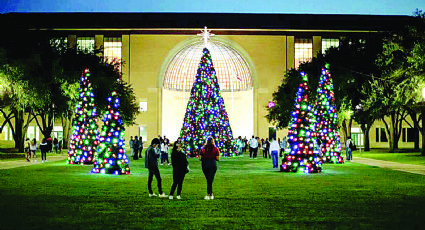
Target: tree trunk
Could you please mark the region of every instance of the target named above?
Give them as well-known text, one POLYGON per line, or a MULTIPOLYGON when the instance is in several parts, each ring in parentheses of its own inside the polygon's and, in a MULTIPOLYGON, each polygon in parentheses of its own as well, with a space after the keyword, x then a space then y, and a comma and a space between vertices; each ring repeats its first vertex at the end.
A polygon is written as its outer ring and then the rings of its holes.
POLYGON ((342 124, 342 130, 344 137, 344 144, 345 142, 346 141, 348 136, 347 137, 348 133, 347 135, 346 119, 343 120, 341 126, 342 124))
POLYGON ((25 134, 26 134, 24 131, 24 111, 21 111, 15 110, 15 131, 13 135, 13 136, 15 143, 15 148, 17 148, 19 152, 24 152, 24 148, 25 134))
MULTIPOLYGON (((370 151, 370 142, 369 138, 370 138, 369 136, 370 130, 372 126, 371 124, 361 124, 362 134, 363 132, 364 138, 364 151, 370 151)), ((373 125, 373 122, 372 123, 373 125)))
POLYGON ((63 149, 68 148, 70 139, 71 129, 71 119, 62 118, 63 137, 63 141, 62 146, 63 149))
POLYGON ((425 107, 421 107, 422 119, 422 133, 421 131, 422 135, 422 150, 421 155, 424 156, 425 156, 425 107))

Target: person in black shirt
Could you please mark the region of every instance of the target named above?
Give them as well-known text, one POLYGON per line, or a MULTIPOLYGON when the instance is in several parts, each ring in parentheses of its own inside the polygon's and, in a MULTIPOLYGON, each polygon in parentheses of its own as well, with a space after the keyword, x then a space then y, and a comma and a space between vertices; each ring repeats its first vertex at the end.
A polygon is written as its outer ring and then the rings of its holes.
POLYGON ((182 145, 180 142, 176 141, 174 144, 172 151, 171 158, 173 170, 173 183, 170 192, 169 199, 173 199, 173 195, 176 188, 178 185, 177 192, 177 199, 181 199, 181 194, 183 181, 185 176, 188 171, 188 163, 186 155, 183 153, 182 149, 182 145))
POLYGON ((157 183, 159 195, 160 198, 166 197, 162 190, 161 178, 160 173, 158 168, 158 164, 157 159, 161 156, 157 153, 159 146, 160 142, 158 138, 154 138, 146 152, 145 163, 145 167, 148 168, 149 172, 148 183, 149 197, 153 197, 157 196, 157 195, 153 193, 151 184, 152 184, 154 174, 157 180, 157 183))

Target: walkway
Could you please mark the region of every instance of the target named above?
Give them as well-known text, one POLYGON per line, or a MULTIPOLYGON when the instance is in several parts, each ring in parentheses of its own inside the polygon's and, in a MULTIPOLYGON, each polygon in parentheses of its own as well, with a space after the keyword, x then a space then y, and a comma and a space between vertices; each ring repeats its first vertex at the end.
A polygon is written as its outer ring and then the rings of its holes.
POLYGON ((67 155, 62 155, 60 156, 48 156, 47 158, 48 162, 47 163, 43 163, 41 162, 41 158, 39 155, 37 158, 37 162, 27 162, 23 159, 17 160, 4 161, 0 161, 0 170, 5 169, 9 169, 13 168, 29 166, 37 164, 49 164, 49 162, 60 161, 62 161, 61 160, 65 162, 65 160, 67 157, 67 155))
POLYGON ((419 165, 410 164, 406 164, 394 162, 379 160, 368 158, 355 157, 351 162, 363 164, 373 166, 377 166, 383 168, 389 168, 393 170, 401 171, 411 173, 423 175, 425 175, 425 166, 419 165))

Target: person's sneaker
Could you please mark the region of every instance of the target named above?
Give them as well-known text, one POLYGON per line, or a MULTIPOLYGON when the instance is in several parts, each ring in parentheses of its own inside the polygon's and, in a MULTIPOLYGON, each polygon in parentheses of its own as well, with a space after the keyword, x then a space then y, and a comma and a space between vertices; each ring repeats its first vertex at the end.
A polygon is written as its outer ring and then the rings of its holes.
POLYGON ((163 193, 159 195, 160 198, 164 198, 168 196, 164 193, 163 193))
POLYGON ((42 160, 42 163, 44 163, 44 160, 42 160))
POLYGON ((212 196, 211 194, 210 199, 213 200, 214 198, 213 194, 212 196))
POLYGON ((149 193, 149 197, 154 197, 158 196, 154 193, 150 194, 149 193))
POLYGON ((173 200, 173 196, 170 195, 169 198, 171 200, 173 200))
POLYGON ((48 162, 47 158, 45 161, 46 162, 48 162))
POLYGON ((163 166, 163 163, 161 163, 161 166, 163 166))
POLYGON ((172 165, 170 164, 172 163, 168 163, 168 166, 172 165))
POLYGON ((36 158, 34 161, 35 162, 37 162, 36 158))
POLYGON ((181 199, 182 199, 180 195, 179 194, 176 198, 180 200, 181 199))
POLYGON ((203 198, 206 200, 210 200, 210 195, 209 197, 208 195, 203 198))

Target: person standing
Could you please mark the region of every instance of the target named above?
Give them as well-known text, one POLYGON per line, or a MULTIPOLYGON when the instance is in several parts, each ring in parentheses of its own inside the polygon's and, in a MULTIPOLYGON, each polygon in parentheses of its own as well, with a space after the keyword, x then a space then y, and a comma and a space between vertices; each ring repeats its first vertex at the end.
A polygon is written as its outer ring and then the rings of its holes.
POLYGON ((59 142, 57 138, 55 137, 53 141, 53 144, 56 155, 57 154, 59 149, 59 142))
POLYGON ((134 152, 134 139, 132 135, 130 138, 129 144, 130 150, 130 154, 133 158, 134 152))
POLYGON ((346 143, 346 160, 348 161, 352 160, 352 148, 351 150, 353 143, 350 136, 348 136, 346 143))
POLYGON ((52 152, 52 148, 53 144, 52 145, 53 139, 50 137, 49 137, 46 139, 48 147, 48 152, 52 152))
POLYGON ((48 151, 49 151, 49 146, 47 141, 46 138, 43 138, 41 144, 40 143, 40 148, 42 159, 42 163, 47 162, 46 156, 48 151))
POLYGON ((161 153, 161 164, 162 166, 165 162, 166 161, 168 165, 171 165, 170 161, 169 163, 168 154, 168 146, 165 141, 164 139, 160 139, 161 143, 160 145, 161 153))
POLYGON ((31 142, 29 138, 26 138, 24 149, 25 149, 26 157, 26 161, 29 162, 30 162, 31 154, 31 142))
POLYGON ((213 193, 212 190, 212 186, 217 169, 217 163, 215 162, 219 161, 219 151, 217 147, 215 145, 213 137, 209 137, 205 146, 201 149, 200 153, 199 158, 202 162, 202 170, 207 181, 207 197, 206 195, 204 199, 206 200, 210 200, 214 199, 213 193))
POLYGON ((166 197, 162 190, 161 177, 159 172, 157 159, 159 158, 158 150, 160 143, 159 139, 158 138, 154 138, 151 142, 151 144, 148 148, 146 152, 145 163, 145 167, 147 167, 149 171, 148 183, 149 197, 153 197, 158 196, 152 191, 152 187, 153 175, 156 178, 159 195, 160 199, 166 197))
POLYGON ((133 160, 138 160, 138 151, 139 147, 138 143, 139 139, 138 141, 138 136, 135 136, 133 148, 134 153, 133 156, 133 160))
POLYGON ((273 161, 273 168, 278 168, 278 156, 280 147, 278 142, 276 140, 272 139, 272 141, 270 145, 269 151, 273 161))
POLYGON ((34 162, 37 162, 36 155, 37 146, 36 139, 34 138, 31 143, 30 148, 31 153, 32 157, 33 159, 34 157, 34 162))
POLYGON ((282 142, 280 142, 280 157, 283 157, 283 153, 285 152, 286 144, 286 138, 285 136, 282 140, 282 142))
POLYGON ((258 148, 258 142, 255 138, 253 135, 251 140, 250 138, 249 145, 250 158, 253 158, 254 156, 254 149, 258 148))
POLYGON ((177 199, 181 199, 181 196, 182 186, 186 173, 188 173, 188 163, 186 155, 183 153, 182 149, 182 145, 180 142, 176 141, 174 144, 172 151, 171 156, 173 171, 173 183, 170 190, 169 199, 173 199, 174 192, 177 186, 177 199))
POLYGON ((267 157, 268 155, 270 159, 272 157, 269 155, 270 143, 268 138, 266 138, 266 141, 265 139, 264 144, 263 157, 267 159, 267 157))
POLYGON ((142 157, 143 147, 143 139, 144 138, 140 137, 137 143, 138 145, 138 150, 139 158, 144 158, 142 157))

